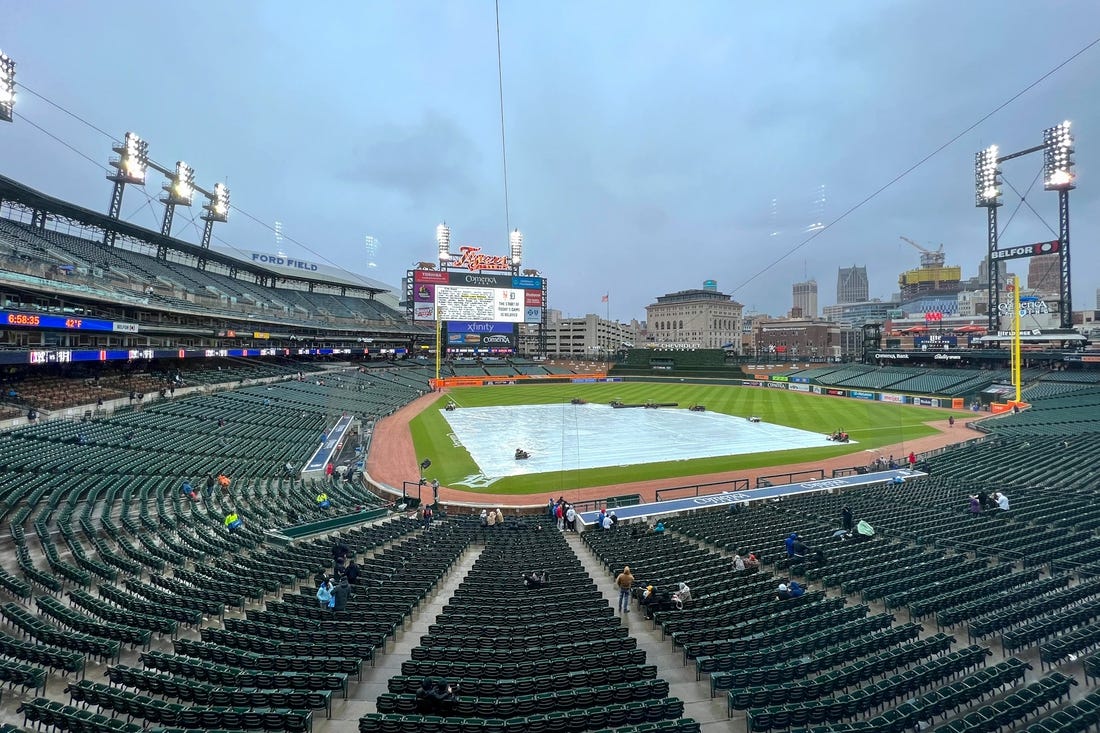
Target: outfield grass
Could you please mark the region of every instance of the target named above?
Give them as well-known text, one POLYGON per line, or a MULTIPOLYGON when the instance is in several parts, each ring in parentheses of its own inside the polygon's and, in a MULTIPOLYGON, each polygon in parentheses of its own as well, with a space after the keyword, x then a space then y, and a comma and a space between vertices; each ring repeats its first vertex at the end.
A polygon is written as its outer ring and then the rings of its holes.
MULTIPOLYGON (((717 473, 804 462, 857 453, 930 435, 936 432, 926 422, 947 419, 946 411, 842 398, 832 398, 771 389, 685 384, 631 382, 587 384, 541 384, 453 389, 411 421, 410 428, 417 456, 430 456, 433 464, 424 475, 456 489, 466 488, 453 483, 480 471, 466 450, 453 444, 449 427, 441 412, 448 399, 463 407, 567 403, 574 398, 605 404, 617 398, 627 403, 674 402, 685 408, 692 404, 705 405, 707 410, 737 416, 756 415, 769 422, 824 434, 843 428, 858 444, 794 450, 782 450, 741 455, 591 469, 559 471, 502 478, 488 486, 469 490, 479 493, 518 494, 556 492, 567 489, 717 473)), ((853 456, 852 465, 869 463, 867 455, 853 456)))

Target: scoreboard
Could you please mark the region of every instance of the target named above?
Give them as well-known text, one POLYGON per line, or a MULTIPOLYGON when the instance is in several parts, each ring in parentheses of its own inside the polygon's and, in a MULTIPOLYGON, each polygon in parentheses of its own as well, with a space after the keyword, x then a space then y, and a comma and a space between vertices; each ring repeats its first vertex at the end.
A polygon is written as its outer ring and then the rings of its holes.
POLYGON ((412 286, 413 319, 420 322, 441 320, 446 321, 528 324, 541 323, 543 319, 544 299, 544 279, 540 277, 425 270, 414 270, 412 286))

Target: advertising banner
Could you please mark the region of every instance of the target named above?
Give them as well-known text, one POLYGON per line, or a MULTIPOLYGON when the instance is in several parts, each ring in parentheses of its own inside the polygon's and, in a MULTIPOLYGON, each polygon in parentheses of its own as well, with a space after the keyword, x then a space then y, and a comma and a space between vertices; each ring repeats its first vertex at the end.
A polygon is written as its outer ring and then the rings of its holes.
POLYGON ((819 395, 823 393, 823 391, 821 387, 815 385, 811 387, 812 392, 819 395))
POLYGON ((524 290, 524 302, 525 306, 531 306, 542 307, 542 292, 537 290, 524 290))
POLYGON ((842 397, 847 395, 847 391, 842 389, 827 388, 824 391, 825 394, 831 396, 837 396, 842 397))
POLYGON ((914 336, 914 346, 918 348, 929 346, 946 346, 955 347, 957 344, 957 337, 953 335, 936 335, 927 336, 914 336))
POLYGON ((879 393, 879 400, 883 402, 898 404, 902 404, 906 403, 906 399, 904 395, 889 393, 879 393))
POLYGON ((460 272, 451 272, 447 273, 448 277, 447 284, 455 286, 481 287, 498 288, 512 288, 512 277, 508 275, 477 274, 460 272))
POLYGON ((742 386, 755 387, 760 387, 763 383, 759 381, 755 380, 742 380, 741 383, 742 386))
POLYGON ((489 333, 485 334, 473 333, 447 333, 447 345, 455 347, 473 347, 481 349, 510 349, 515 347, 515 340, 513 334, 499 333, 489 333))
POLYGON ((965 402, 964 398, 952 398, 951 403, 952 409, 960 410, 965 408, 965 402))
POLYGON ((522 276, 514 276, 511 283, 511 287, 519 289, 526 289, 540 291, 541 293, 542 283, 542 279, 538 277, 522 276))
POLYGON ((927 397, 917 397, 912 401, 919 406, 934 407, 938 407, 938 399, 927 397))
POLYGON ((414 320, 421 321, 435 321, 435 303, 416 303, 414 306, 414 320))
POLYGON ((788 376, 784 375, 771 375, 770 380, 774 382, 788 382, 789 380, 788 376))
POLYGON ((809 384, 809 379, 804 377, 799 377, 795 376, 790 378, 790 382, 805 383, 809 384))
POLYGON ((481 334, 490 333, 503 333, 510 334, 514 332, 514 325, 510 323, 488 322, 449 321, 446 323, 448 334, 461 333, 481 334))
POLYGON ((793 391, 808 393, 810 392, 810 387, 808 384, 794 383, 793 382, 788 384, 788 390, 793 391))
POLYGON ((449 284, 449 273, 429 270, 414 270, 414 283, 449 284))
POLYGON ((784 382, 772 382, 770 381, 766 383, 768 388, 782 389, 786 389, 788 385, 784 382))
POLYGON ((543 318, 543 309, 539 307, 526 306, 524 310, 524 323, 541 323, 543 318))
POLYGON ((864 391, 852 390, 848 393, 850 397, 855 399, 872 400, 876 400, 875 393, 864 391))
POLYGON ((418 303, 422 302, 433 303, 435 300, 435 291, 436 285, 432 284, 418 283, 414 289, 414 301, 418 303))

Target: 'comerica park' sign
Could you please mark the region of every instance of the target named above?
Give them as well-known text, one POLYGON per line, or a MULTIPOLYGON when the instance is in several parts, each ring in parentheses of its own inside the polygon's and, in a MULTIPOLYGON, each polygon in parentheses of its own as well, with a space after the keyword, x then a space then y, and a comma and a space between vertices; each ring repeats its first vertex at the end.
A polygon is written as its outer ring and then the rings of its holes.
MULTIPOLYGON (((1020 306, 1020 316, 1025 316, 1046 315, 1056 312, 1045 301, 1039 300, 1033 300, 1031 301, 1021 301, 1020 306)), ((998 304, 998 311, 1001 316, 1011 316, 1014 308, 1012 303, 1002 302, 998 304)))

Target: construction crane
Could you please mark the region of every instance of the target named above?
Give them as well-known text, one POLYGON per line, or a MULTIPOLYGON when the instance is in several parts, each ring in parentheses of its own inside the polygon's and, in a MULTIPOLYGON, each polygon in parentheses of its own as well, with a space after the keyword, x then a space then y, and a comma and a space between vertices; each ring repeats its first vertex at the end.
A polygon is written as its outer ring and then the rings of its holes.
POLYGON ((930 250, 905 236, 900 236, 900 239, 908 243, 921 252, 920 258, 922 268, 942 268, 945 263, 944 245, 941 243, 936 250, 930 250))

